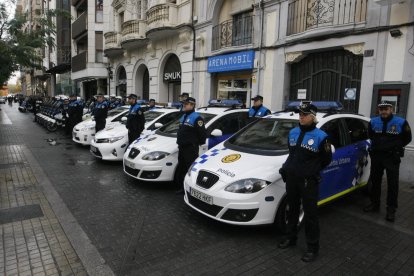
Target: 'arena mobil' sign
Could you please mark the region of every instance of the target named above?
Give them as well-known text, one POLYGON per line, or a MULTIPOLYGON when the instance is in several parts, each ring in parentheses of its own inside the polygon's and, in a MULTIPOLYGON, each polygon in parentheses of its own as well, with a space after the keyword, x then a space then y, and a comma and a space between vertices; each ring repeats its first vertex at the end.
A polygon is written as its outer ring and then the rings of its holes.
POLYGON ((249 51, 245 51, 229 54, 210 57, 208 59, 208 66, 207 70, 209 73, 230 71, 247 70, 253 69, 254 65, 255 52, 252 50, 249 51))

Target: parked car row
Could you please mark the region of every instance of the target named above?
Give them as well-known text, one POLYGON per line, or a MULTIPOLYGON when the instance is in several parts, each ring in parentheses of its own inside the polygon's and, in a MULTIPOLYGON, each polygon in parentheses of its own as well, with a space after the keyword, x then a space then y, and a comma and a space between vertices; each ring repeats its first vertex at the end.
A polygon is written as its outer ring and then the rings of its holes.
MULTIPOLYGON (((275 223, 283 231, 286 225, 286 214, 288 209, 285 186, 278 172, 288 155, 288 135, 290 130, 298 125, 298 115, 294 112, 300 102, 292 102, 285 111, 277 112, 249 123, 248 110, 236 106, 214 105, 198 108, 197 112, 203 117, 207 131, 208 137, 199 150, 200 156, 192 165, 184 180, 184 200, 186 204, 201 214, 221 222, 240 225, 258 225, 275 223)), ((105 160, 123 160, 123 170, 129 176, 142 181, 154 182, 175 180, 178 160, 178 150, 176 139, 181 114, 178 109, 161 108, 145 112, 146 123, 144 133, 129 146, 125 124, 125 116, 129 109, 125 106, 112 111, 108 117, 106 129, 94 134, 94 121, 88 120, 76 125, 73 131, 73 141, 83 145, 90 145, 90 151, 95 157, 105 160)), ((368 184, 370 163, 368 152, 370 145, 368 137, 368 128, 369 118, 355 114, 340 113, 341 104, 329 102, 313 102, 319 109, 317 126, 326 132, 335 150, 331 164, 324 169, 321 175, 319 205, 323 204, 368 184)))

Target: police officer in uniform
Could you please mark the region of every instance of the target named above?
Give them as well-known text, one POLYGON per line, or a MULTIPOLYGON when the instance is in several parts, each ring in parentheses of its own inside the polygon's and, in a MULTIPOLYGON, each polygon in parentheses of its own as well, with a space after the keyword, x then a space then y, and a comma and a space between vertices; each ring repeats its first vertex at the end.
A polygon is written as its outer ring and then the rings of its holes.
POLYGON ((187 98, 189 98, 189 93, 182 93, 179 97, 180 104, 181 104, 179 108, 180 110, 180 112, 184 112, 184 104, 187 98))
POLYGON ((128 97, 128 102, 130 106, 129 112, 127 116, 126 128, 128 129, 128 134, 129 144, 130 144, 139 137, 144 129, 145 122, 145 118, 141 107, 137 102, 137 95, 135 94, 130 94, 128 97))
POLYGON ((155 99, 150 99, 149 102, 148 106, 148 110, 152 110, 156 109, 155 103, 155 99))
POLYGON ((204 121, 198 112, 195 111, 196 99, 189 97, 183 101, 183 113, 184 113, 180 119, 180 123, 177 135, 177 142, 179 150, 178 157, 178 162, 176 178, 175 180, 179 189, 176 193, 184 193, 183 184, 185 175, 192 164, 198 156, 200 145, 204 144, 207 136, 204 121))
POLYGON ((67 111, 68 116, 69 116, 66 122, 65 126, 65 130, 66 134, 71 134, 73 127, 77 124, 82 121, 83 109, 83 104, 79 99, 78 101, 76 95, 72 94, 71 96, 70 94, 70 98, 67 111))
POLYGON ((108 108, 109 104, 108 103, 104 98, 103 94, 98 94, 97 97, 92 114, 94 117, 96 124, 95 129, 96 133, 101 130, 105 128, 107 115, 108 113, 108 108))
POLYGON ((263 105, 263 97, 259 95, 258 95, 251 99, 253 101, 253 105, 249 110, 249 119, 252 120, 255 118, 263 117, 267 115, 271 114, 271 111, 263 105))
POLYGON ((371 197, 371 202, 368 206, 364 207, 364 212, 378 212, 380 208, 381 184, 384 170, 386 171, 388 188, 387 191, 387 203, 386 220, 392 222, 395 220, 395 213, 398 206, 399 174, 399 168, 402 157, 404 153, 404 147, 411 142, 412 138, 411 130, 407 121, 400 117, 393 115, 393 105, 389 102, 383 101, 378 106, 380 116, 372 118, 369 124, 369 137, 372 143, 370 151, 371 161, 371 172, 370 176, 372 184, 371 197))
POLYGON ((289 206, 287 217, 287 234, 284 240, 279 243, 279 248, 284 249, 296 245, 301 201, 302 202, 304 214, 304 222, 307 244, 307 252, 302 256, 302 261, 307 262, 311 262, 317 257, 319 249, 319 225, 317 211, 317 205, 319 194, 319 189, 320 171, 330 163, 332 158, 331 144, 327 141, 327 133, 315 127, 317 122, 316 117, 317 108, 309 102, 302 102, 298 110, 299 114, 299 126, 291 130, 288 137, 289 155, 279 172, 286 183, 287 202, 289 206))

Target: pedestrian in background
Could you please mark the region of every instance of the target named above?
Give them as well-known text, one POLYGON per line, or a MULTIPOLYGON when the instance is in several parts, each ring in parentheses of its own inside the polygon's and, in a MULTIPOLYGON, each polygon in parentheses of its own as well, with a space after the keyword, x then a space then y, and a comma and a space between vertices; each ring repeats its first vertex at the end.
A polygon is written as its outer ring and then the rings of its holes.
POLYGON ((263 105, 263 97, 259 95, 256 95, 255 97, 251 99, 253 101, 253 105, 249 110, 249 117, 250 121, 254 118, 258 118, 263 117, 267 115, 271 114, 271 111, 263 105))
POLYGON ((285 239, 279 243, 279 248, 284 249, 296 245, 301 202, 303 206, 305 231, 307 246, 307 252, 302 256, 302 261, 307 262, 313 261, 317 256, 319 252, 319 243, 320 233, 317 209, 317 204, 319 196, 319 192, 320 172, 332 161, 332 154, 331 145, 327 140, 328 135, 323 131, 316 127, 317 120, 316 119, 317 108, 309 102, 301 104, 299 108, 299 126, 290 131, 288 138, 289 155, 279 172, 282 176, 283 181, 286 182, 287 203, 289 207, 287 217, 287 233, 285 239))
POLYGON ((362 209, 366 212, 379 212, 380 208, 381 186, 384 170, 386 171, 387 179, 387 197, 386 202, 387 206, 385 219, 393 223, 395 219, 395 214, 398 207, 399 177, 399 170, 401 159, 404 155, 404 147, 411 142, 412 138, 411 130, 407 121, 403 118, 393 115, 393 106, 390 102, 384 101, 378 105, 379 116, 372 118, 369 124, 369 137, 371 141, 370 155, 371 159, 371 167, 370 178, 372 183, 371 198, 371 203, 362 209))

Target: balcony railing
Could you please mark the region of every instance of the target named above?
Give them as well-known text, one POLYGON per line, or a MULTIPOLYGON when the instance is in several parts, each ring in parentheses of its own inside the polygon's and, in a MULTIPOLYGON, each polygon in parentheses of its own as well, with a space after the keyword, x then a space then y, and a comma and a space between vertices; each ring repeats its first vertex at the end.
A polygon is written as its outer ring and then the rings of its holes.
POLYGON ((135 20, 128 20, 130 21, 126 21, 122 24, 121 39, 121 44, 129 40, 138 39, 142 38, 141 39, 145 38, 145 32, 141 29, 144 29, 144 25, 145 25, 143 21, 135 20))
POLYGON ((222 48, 252 44, 253 38, 253 16, 246 16, 236 19, 229 20, 221 23, 213 27, 212 34, 212 51, 217 50, 222 48))
POLYGON ((176 26, 177 12, 177 7, 175 4, 169 3, 164 3, 166 4, 162 4, 156 5, 150 8, 146 13, 147 18, 148 30, 156 28, 165 27, 171 27, 176 26))
POLYGON ((105 49, 107 49, 120 48, 119 39, 119 34, 116 32, 108 32, 104 34, 105 40, 105 49))
POLYGON ((72 58, 72 72, 76 72, 81 70, 86 69, 87 62, 88 58, 88 53, 89 52, 85 51, 83 52, 82 52, 72 58))
POLYGON ((287 35, 290 35, 305 32, 305 31, 322 27, 341 25, 360 23, 366 21, 367 11, 367 0, 295 0, 289 3, 288 12, 288 26, 287 35))
POLYGON ((69 46, 60 46, 62 47, 57 47, 57 64, 64 64, 71 63, 71 47, 69 46))
POLYGON ((87 31, 87 12, 84 12, 73 22, 72 27, 72 39, 76 38, 82 34, 87 31))

